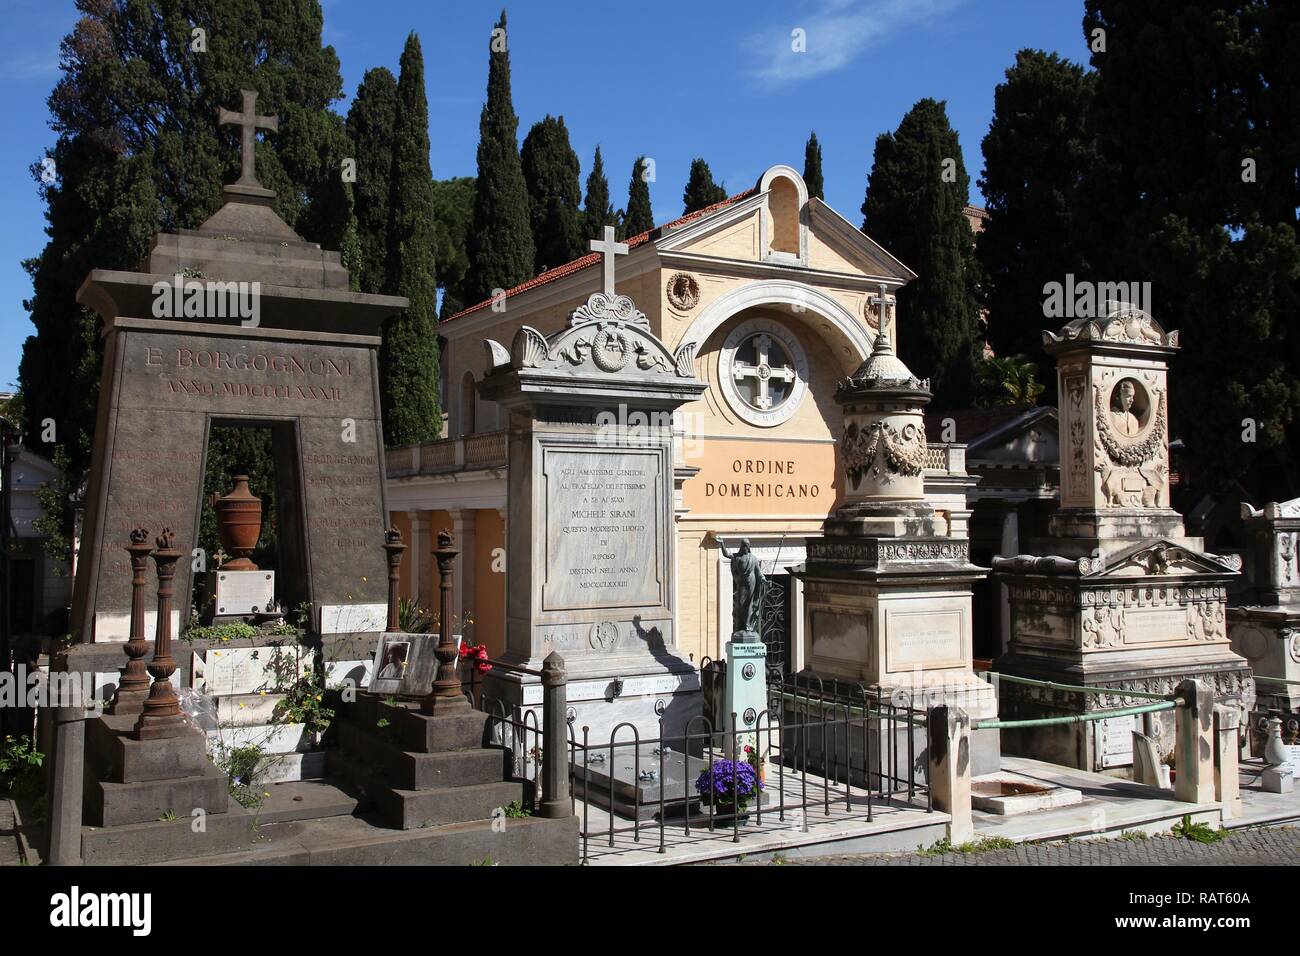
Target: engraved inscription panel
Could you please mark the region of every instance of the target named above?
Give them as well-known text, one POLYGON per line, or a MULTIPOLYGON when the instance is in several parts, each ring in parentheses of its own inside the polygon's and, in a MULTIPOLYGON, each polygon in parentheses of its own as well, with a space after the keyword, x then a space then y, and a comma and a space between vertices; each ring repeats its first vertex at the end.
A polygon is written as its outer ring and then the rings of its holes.
POLYGON ((962 649, 963 613, 960 608, 939 610, 899 611, 890 609, 887 613, 886 652, 887 671, 896 672, 917 667, 925 668, 959 666, 964 664, 962 649))
POLYGON ((542 606, 547 610, 652 606, 663 603, 661 522, 660 457, 658 451, 576 451, 550 448, 545 453, 546 564, 542 606))
POLYGON ((1140 644, 1175 641, 1181 641, 1187 639, 1187 610, 1180 607, 1167 609, 1154 608, 1150 609, 1127 609, 1122 639, 1125 644, 1140 644))

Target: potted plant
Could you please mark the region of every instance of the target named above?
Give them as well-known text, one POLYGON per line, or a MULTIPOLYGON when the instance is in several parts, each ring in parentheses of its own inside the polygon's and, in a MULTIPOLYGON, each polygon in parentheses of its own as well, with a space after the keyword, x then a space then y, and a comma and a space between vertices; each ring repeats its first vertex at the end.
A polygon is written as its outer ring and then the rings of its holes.
POLYGON ((738 815, 742 823, 747 819, 749 801, 758 795, 763 786, 753 765, 747 760, 738 761, 720 759, 714 761, 709 768, 702 771, 696 781, 696 790, 705 803, 713 805, 718 814, 727 816, 738 815))

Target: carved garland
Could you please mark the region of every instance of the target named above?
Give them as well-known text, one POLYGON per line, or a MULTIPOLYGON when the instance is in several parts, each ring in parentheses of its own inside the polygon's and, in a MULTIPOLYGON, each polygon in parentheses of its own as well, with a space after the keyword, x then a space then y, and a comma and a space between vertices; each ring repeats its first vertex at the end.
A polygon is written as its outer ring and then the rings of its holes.
POLYGON ((1120 466, 1136 467, 1154 459, 1161 452, 1165 427, 1166 407, 1166 396, 1164 390, 1160 391, 1155 420, 1149 435, 1143 441, 1130 445, 1122 444, 1111 428, 1108 415, 1104 407, 1100 388, 1095 388, 1095 409, 1099 440, 1110 459, 1120 466))
POLYGON ((883 444, 883 460, 890 470, 905 477, 915 477, 924 471, 926 444, 924 434, 914 423, 907 423, 900 431, 884 421, 875 421, 868 428, 860 431, 854 423, 846 432, 844 444, 845 467, 852 476, 869 469, 876 474, 881 473, 878 465, 873 466, 879 450, 883 444))

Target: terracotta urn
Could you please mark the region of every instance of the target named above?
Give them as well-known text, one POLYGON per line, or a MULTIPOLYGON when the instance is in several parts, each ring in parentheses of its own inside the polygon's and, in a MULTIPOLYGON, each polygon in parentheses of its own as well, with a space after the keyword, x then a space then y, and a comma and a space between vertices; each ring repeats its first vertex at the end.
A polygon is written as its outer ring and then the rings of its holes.
POLYGON ((217 518, 218 534, 222 547, 234 557, 222 565, 223 570, 238 571, 253 571, 258 569, 249 557, 256 546, 260 535, 263 502, 248 489, 249 476, 242 474, 236 474, 231 476, 235 485, 227 495, 220 497, 213 493, 212 502, 217 518))

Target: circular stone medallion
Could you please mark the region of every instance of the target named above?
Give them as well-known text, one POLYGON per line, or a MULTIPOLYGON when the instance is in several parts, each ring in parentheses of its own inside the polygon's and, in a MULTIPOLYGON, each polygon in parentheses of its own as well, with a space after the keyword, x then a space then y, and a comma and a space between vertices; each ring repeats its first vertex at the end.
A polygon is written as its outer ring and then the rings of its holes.
POLYGON ((798 409, 808 389, 809 371, 806 355, 798 339, 790 329, 778 322, 765 319, 752 319, 738 325, 727 335, 719 356, 718 374, 722 392, 730 408, 745 421, 761 427, 772 427, 788 421, 798 409))

